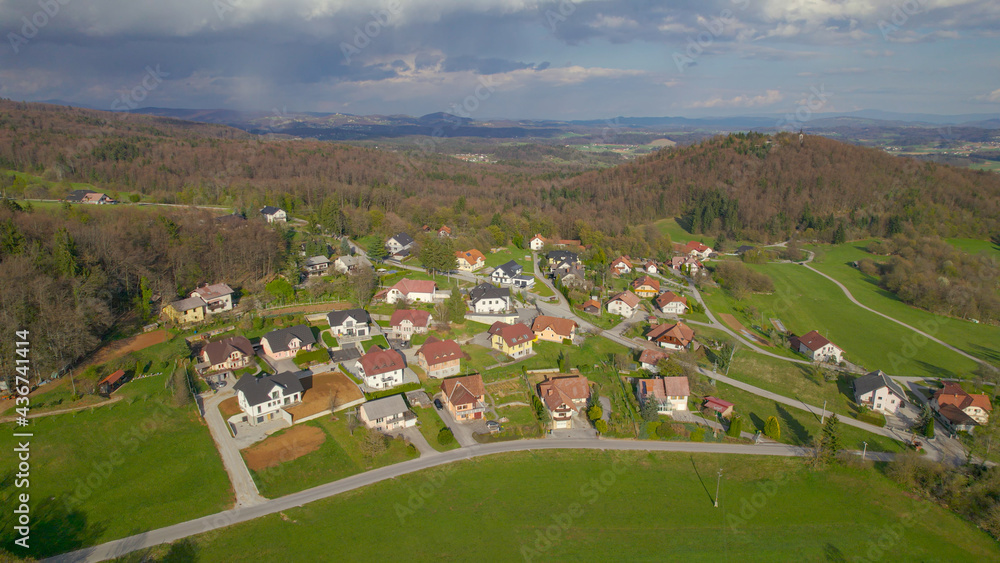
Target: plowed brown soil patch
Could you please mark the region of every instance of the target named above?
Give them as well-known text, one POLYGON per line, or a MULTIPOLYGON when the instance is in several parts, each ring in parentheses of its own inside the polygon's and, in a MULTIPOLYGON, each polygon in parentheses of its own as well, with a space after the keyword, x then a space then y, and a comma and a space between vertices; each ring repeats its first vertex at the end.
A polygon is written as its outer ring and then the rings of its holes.
POLYGON ((318 449, 326 439, 326 434, 319 428, 304 425, 292 427, 279 436, 273 436, 242 451, 244 458, 249 469, 257 471, 276 466, 282 463, 296 459, 318 449))

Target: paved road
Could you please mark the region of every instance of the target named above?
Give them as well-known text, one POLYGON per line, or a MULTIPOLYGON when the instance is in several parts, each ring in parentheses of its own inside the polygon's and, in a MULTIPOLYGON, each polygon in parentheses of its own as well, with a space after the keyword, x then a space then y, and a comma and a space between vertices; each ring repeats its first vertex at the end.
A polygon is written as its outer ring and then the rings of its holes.
POLYGON ((235 395, 231 386, 218 393, 204 399, 205 419, 213 439, 220 454, 225 468, 236 495, 236 507, 248 507, 260 504, 266 500, 260 495, 256 486, 235 443, 231 438, 227 425, 218 408, 218 404, 224 400, 235 395))
MULTIPOLYGON (((60 562, 101 561, 119 557, 133 551, 175 541, 303 505, 388 479, 466 459, 508 452, 561 449, 627 450, 636 451, 671 451, 675 452, 798 457, 811 455, 810 449, 778 444, 750 445, 594 439, 537 439, 485 444, 461 448, 384 467, 248 507, 241 507, 50 558, 45 561, 60 562)), ((868 458, 891 461, 892 455, 868 453, 868 458)))
MULTIPOLYGON (((861 308, 902 326, 963 356, 979 364, 984 363, 982 359, 975 357, 912 326, 871 308, 866 306, 859 302, 843 284, 834 278, 814 268, 808 264, 802 264, 807 268, 829 280, 836 284, 854 304, 861 308)), ((811 261, 812 255, 809 256, 811 261)))

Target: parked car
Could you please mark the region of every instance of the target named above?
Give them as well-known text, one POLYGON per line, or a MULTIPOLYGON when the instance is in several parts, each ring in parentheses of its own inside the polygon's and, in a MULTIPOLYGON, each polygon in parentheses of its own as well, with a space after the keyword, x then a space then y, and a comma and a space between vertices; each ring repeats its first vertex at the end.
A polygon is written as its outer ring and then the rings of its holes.
POLYGON ((443 409, 443 405, 440 400, 441 399, 434 399, 434 405, 438 410, 443 409))

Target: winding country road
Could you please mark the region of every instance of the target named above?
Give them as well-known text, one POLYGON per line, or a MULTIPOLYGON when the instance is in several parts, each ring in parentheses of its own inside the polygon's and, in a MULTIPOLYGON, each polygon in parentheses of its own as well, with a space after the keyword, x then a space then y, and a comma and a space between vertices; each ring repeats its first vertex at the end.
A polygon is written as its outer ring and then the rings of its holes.
MULTIPOLYGON (((593 438, 555 439, 549 438, 475 445, 387 466, 247 507, 239 507, 226 511, 57 556, 44 560, 59 563, 100 561, 119 557, 133 551, 171 542, 293 508, 372 484, 418 471, 472 458, 510 452, 569 449, 656 451, 797 457, 812 455, 810 449, 780 444, 742 445, 684 442, 665 442, 599 439, 593 438)), ((892 454, 868 452, 867 457, 879 460, 892 460, 892 454)))

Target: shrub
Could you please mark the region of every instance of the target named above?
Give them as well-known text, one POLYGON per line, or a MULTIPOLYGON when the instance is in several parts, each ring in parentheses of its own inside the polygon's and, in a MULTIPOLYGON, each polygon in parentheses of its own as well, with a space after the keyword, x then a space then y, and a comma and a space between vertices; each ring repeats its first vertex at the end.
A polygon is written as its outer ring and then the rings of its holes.
POLYGON ((661 424, 659 421, 651 421, 646 423, 646 432, 647 436, 651 437, 656 435, 658 429, 661 424))
POLYGON ((770 416, 766 421, 764 431, 765 435, 771 439, 776 441, 780 440, 780 424, 775 416, 770 416))
POLYGON ((690 437, 691 442, 703 442, 705 437, 705 430, 700 427, 691 432, 690 437))
POLYGON ((440 432, 438 433, 437 440, 440 445, 449 445, 455 441, 454 434, 450 428, 442 428, 440 432))
POLYGON ((595 429, 601 434, 606 434, 608 430, 607 422, 602 419, 595 421, 595 429))
POLYGON ((933 416, 932 418, 928 419, 927 425, 926 425, 924 433, 926 437, 930 439, 934 438, 935 430, 935 424, 933 416))
POLYGON ((588 416, 589 420, 594 421, 602 418, 603 414, 603 408, 599 405, 593 405, 588 411, 588 416))
POLYGON ((674 436, 676 434, 672 424, 668 422, 664 422, 657 427, 656 433, 660 438, 667 439, 674 436))
POLYGON ((742 431, 743 423, 742 418, 738 416, 734 416, 731 421, 729 427, 726 432, 727 436, 735 438, 739 438, 742 431))

